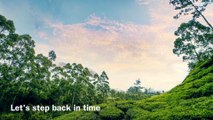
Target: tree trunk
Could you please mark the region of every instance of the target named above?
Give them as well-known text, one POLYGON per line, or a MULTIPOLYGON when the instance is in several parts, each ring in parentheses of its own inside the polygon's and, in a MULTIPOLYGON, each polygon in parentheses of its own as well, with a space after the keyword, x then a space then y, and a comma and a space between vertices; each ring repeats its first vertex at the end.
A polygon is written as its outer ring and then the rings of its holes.
POLYGON ((194 8, 201 16, 207 24, 212 30, 213 32, 213 27, 206 18, 197 8, 193 3, 191 0, 189 0, 192 5, 194 8))

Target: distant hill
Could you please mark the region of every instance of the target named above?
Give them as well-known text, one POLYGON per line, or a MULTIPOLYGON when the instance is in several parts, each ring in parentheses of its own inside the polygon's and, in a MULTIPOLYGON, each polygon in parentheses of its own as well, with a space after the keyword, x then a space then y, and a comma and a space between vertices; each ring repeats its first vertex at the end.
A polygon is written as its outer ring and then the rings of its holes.
POLYGON ((55 118, 55 120, 100 120, 149 120, 147 119, 156 120, 182 120, 186 119, 197 120, 197 119, 208 120, 213 119, 213 56, 212 59, 206 61, 198 64, 189 74, 183 82, 168 92, 160 95, 154 96, 150 98, 138 101, 120 101, 112 103, 105 104, 101 104, 101 112, 74 112, 55 118))

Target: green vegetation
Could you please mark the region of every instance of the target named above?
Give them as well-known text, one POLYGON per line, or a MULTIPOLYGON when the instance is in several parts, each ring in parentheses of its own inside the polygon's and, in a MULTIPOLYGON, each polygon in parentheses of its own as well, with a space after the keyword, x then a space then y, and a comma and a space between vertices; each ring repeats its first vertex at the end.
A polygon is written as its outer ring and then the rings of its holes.
POLYGON ((201 119, 213 119, 213 59, 212 52, 213 36, 212 31, 213 29, 211 25, 202 13, 207 5, 195 6, 198 1, 182 0, 170 0, 170 3, 175 6, 175 10, 182 10, 174 17, 177 18, 182 14, 186 14, 191 13, 193 16, 193 20, 182 24, 175 33, 177 37, 173 51, 177 55, 183 55, 183 60, 188 60, 191 71, 184 81, 179 85, 168 92, 161 94, 150 89, 142 88, 140 79, 135 81, 134 86, 130 86, 127 92, 110 89, 107 75, 104 71, 99 75, 83 65, 74 63, 68 63, 62 66, 53 64, 57 57, 54 51, 50 51, 47 57, 42 54, 35 54, 35 43, 29 35, 20 35, 15 32, 15 27, 12 20, 7 20, 4 16, 0 15, 0 102, 0 119, 5 120, 20 120, 24 119, 29 120, 67 120, 133 120, 153 120, 160 119, 165 120, 169 119, 174 120, 190 119, 194 120, 201 119), (61 112, 51 111, 48 112, 27 110, 27 108, 22 109, 18 112, 12 112, 10 106, 23 105, 29 106, 40 105, 49 106, 54 105, 58 106, 63 105, 77 106, 88 105, 97 105, 101 107, 101 110, 92 112, 84 111, 61 112), (203 25, 195 19, 201 16, 209 27, 203 25))
MULTIPOLYGON (((0 97, 0 118, 5 120, 10 119, 27 119, 31 120, 51 119, 66 113, 67 112, 62 112, 50 111, 47 113, 36 111, 32 111, 33 105, 48 106, 54 105, 58 106, 62 105, 77 106, 81 106, 86 104, 90 105, 99 104, 109 101, 115 102, 115 100, 119 100, 140 99, 149 97, 153 94, 145 94, 141 92, 133 93, 120 92, 115 90, 110 90, 108 79, 109 79, 105 71, 103 71, 100 75, 96 73, 88 68, 80 64, 72 63, 73 64, 68 63, 62 66, 54 64, 57 56, 53 50, 49 52, 48 56, 44 56, 43 54, 35 54, 35 43, 31 36, 26 34, 22 35, 15 33, 15 27, 12 20, 7 20, 4 16, 0 15, 0 90, 1 88, 0 97), (16 111, 12 111, 11 105, 16 106, 27 106, 31 109, 27 109, 26 107, 20 108, 16 111)), ((113 110, 115 114, 111 113, 110 119, 114 119, 119 118, 124 113, 115 107, 113 110)), ((94 118, 95 113, 88 113, 86 114, 82 113, 83 115, 75 116, 79 119, 84 119, 85 115, 92 116, 87 118, 94 118)), ((107 108, 101 112, 101 118, 106 118, 106 113, 111 112, 111 108, 107 108)), ((75 112, 71 114, 79 115, 75 112)))
POLYGON ((107 100, 109 91, 110 90, 109 85, 108 78, 107 74, 103 71, 100 75, 79 64, 74 63, 72 64, 68 63, 62 66, 57 66, 54 62, 56 58, 56 55, 54 51, 50 51, 48 56, 44 56, 43 54, 35 54, 35 43, 29 35, 20 35, 15 32, 15 27, 12 20, 7 20, 4 16, 0 15, 0 90, 1 88, 0 97, 0 118, 4 119, 11 119, 15 118, 19 119, 45 119, 57 116, 63 113, 61 112, 56 113, 52 112, 47 114, 36 112, 31 112, 24 108, 21 111, 24 113, 15 112, 11 112, 10 105, 16 106, 23 105, 27 106, 40 105, 64 105, 68 104, 72 106, 74 105, 93 104, 98 104, 102 103, 107 100))
POLYGON ((195 20, 200 17, 204 20, 209 27, 213 30, 213 27, 204 15, 203 13, 206 9, 206 8, 208 5, 210 3, 204 0, 170 0, 170 2, 168 2, 176 8, 174 9, 178 11, 178 13, 173 17, 176 19, 177 19, 182 15, 192 15, 193 20, 195 20))
POLYGON ((178 29, 179 30, 175 31, 175 34, 178 38, 175 40, 174 45, 173 53, 179 56, 181 55, 183 60, 184 61, 188 61, 188 65, 190 69, 194 68, 197 63, 204 60, 209 59, 213 54, 213 49, 211 45, 213 44, 212 35, 213 35, 210 27, 207 27, 203 25, 197 21, 192 20, 187 23, 182 23, 178 29))
MULTIPOLYGON (((95 120, 101 119, 108 120, 115 120, 120 119, 127 120, 131 119, 132 120, 145 120, 149 119, 154 120, 158 119, 163 120, 172 119, 170 120, 195 119, 213 119, 213 56, 212 58, 204 62, 199 63, 190 73, 183 82, 183 83, 174 88, 170 91, 166 93, 142 100, 134 101, 118 101, 100 105, 102 109, 100 112, 94 112, 96 119, 95 120)), ((78 117, 73 117, 72 113, 67 115, 67 117, 72 116, 74 120, 78 117)), ((62 120, 65 116, 61 116, 56 119, 58 120, 62 120)))
POLYGON ((177 19, 182 15, 192 15, 192 18, 189 22, 181 24, 177 31, 175 31, 175 36, 176 34, 177 38, 174 43, 174 46, 173 53, 179 56, 181 55, 183 60, 188 62, 188 66, 190 70, 194 68, 196 64, 200 62, 210 58, 213 54, 213 50, 212 46, 213 42, 213 28, 211 24, 204 15, 203 13, 206 9, 209 3, 203 0, 202 1, 196 0, 170 0, 170 4, 172 4, 179 13, 173 17, 177 19), (202 18, 208 26, 206 26, 197 21, 197 18, 202 18))
POLYGON ((107 119, 116 120, 121 119, 124 114, 121 110, 114 106, 108 106, 104 108, 99 112, 101 118, 103 119, 107 119))
POLYGON ((91 112, 75 111, 77 112, 73 112, 59 117, 55 118, 55 120, 92 120, 101 119, 99 118, 98 117, 95 113, 91 112))

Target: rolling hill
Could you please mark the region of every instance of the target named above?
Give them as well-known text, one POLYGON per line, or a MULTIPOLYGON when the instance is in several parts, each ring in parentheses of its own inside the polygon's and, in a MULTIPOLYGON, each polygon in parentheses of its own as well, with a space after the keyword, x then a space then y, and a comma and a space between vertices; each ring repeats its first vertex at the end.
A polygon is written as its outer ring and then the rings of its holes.
POLYGON ((111 103, 100 104, 101 111, 97 112, 88 112, 78 111, 57 117, 55 120, 114 120, 149 120, 147 119, 156 120, 164 120, 168 119, 175 120, 182 120, 187 119, 195 120, 200 119, 204 120, 213 119, 213 56, 211 59, 200 63, 192 70, 182 83, 166 93, 142 100, 136 101, 119 101, 111 103))

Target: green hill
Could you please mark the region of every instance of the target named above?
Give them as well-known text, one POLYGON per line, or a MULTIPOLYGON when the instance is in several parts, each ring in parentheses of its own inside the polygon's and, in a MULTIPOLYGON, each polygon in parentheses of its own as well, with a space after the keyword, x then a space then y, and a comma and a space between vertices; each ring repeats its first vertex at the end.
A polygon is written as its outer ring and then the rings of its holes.
POLYGON ((170 91, 166 93, 149 98, 144 100, 136 101, 123 101, 105 104, 101 104, 101 112, 74 112, 55 118, 55 120, 67 120, 65 119, 72 120, 99 120, 97 119, 104 120, 149 120, 147 119, 156 120, 165 120, 169 119, 174 120, 192 119, 195 120, 200 119, 204 120, 213 119, 213 58, 197 65, 194 70, 192 70, 186 78, 181 84, 174 88, 170 91))

